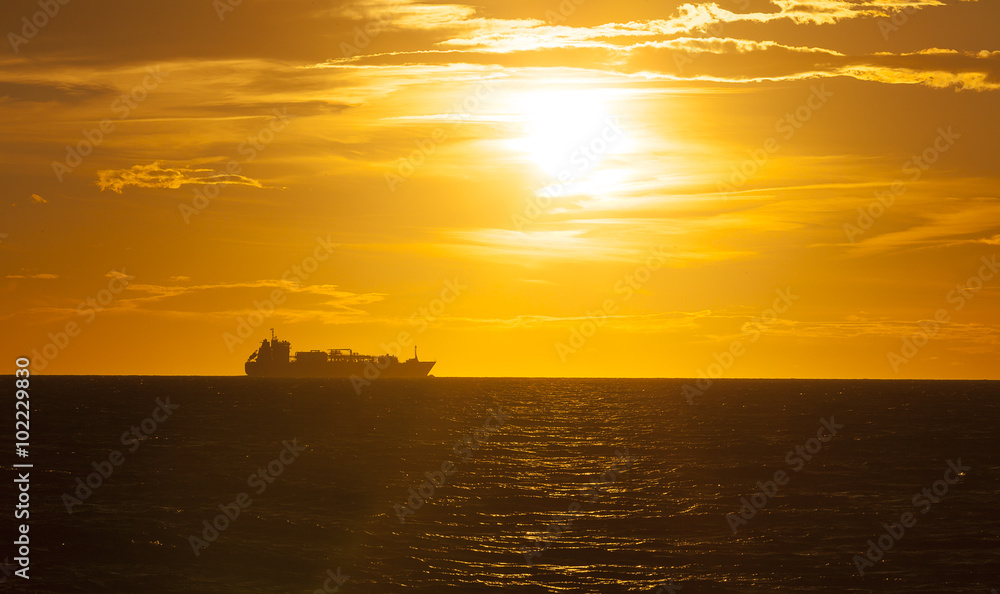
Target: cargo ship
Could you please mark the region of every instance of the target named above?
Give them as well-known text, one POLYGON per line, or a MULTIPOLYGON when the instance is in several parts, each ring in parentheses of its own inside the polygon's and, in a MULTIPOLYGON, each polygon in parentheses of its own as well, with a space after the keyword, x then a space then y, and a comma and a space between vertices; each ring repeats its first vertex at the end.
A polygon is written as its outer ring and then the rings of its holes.
POLYGON ((245 364, 245 373, 250 376, 348 378, 355 376, 366 379, 383 378, 426 378, 436 361, 419 361, 414 346, 414 357, 401 363, 396 356, 387 354, 379 356, 361 355, 350 349, 340 349, 301 351, 291 354, 290 342, 277 339, 272 328, 270 340, 264 339, 259 347, 249 358, 245 364))

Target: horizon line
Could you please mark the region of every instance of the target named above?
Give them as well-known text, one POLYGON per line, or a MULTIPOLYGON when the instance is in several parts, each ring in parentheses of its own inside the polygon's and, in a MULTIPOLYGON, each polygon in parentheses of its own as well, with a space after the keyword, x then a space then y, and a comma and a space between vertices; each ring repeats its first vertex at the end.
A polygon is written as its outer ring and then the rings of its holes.
MULTIPOLYGON (((377 378, 371 381, 413 380, 418 381, 433 379, 566 379, 570 380, 623 379, 680 380, 698 381, 706 378, 688 377, 639 376, 432 376, 418 378, 377 378)), ((770 380, 787 381, 1000 381, 1000 378, 895 378, 873 377, 835 378, 792 377, 757 376, 759 377, 742 377, 710 378, 712 382, 721 381, 770 380)), ((282 377, 250 376, 243 374, 215 375, 209 374, 33 374, 32 377, 195 377, 218 378, 240 377, 257 379, 280 380, 350 380, 350 377, 324 377, 296 376, 282 377)), ((14 377, 13 373, 2 376, 14 377)))

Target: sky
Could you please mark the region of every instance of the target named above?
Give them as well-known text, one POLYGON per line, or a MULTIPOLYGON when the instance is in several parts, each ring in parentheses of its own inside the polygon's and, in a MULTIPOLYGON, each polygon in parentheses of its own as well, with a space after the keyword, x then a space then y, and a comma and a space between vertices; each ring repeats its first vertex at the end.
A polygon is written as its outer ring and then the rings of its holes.
POLYGON ((998 365, 1000 210, 997 158, 1000 133, 1000 4, 986 0, 720 0, 714 3, 622 0, 483 1, 471 4, 383 0, 344 2, 317 0, 7 0, 0 11, 4 42, 0 60, 0 224, 1 366, 26 355, 40 374, 237 374, 271 327, 296 350, 343 348, 408 357, 415 344, 439 376, 920 378, 1000 378, 998 365))

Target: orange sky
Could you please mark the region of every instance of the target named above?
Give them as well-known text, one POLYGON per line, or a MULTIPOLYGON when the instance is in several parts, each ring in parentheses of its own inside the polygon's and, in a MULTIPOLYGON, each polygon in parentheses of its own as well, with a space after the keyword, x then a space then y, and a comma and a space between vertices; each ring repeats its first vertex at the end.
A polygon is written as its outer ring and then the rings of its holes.
POLYGON ((37 352, 35 370, 46 374, 236 374, 271 326, 296 349, 352 348, 371 355, 388 349, 401 332, 410 332, 437 375, 694 377, 715 367, 725 377, 1000 378, 996 361, 1000 243, 998 185, 1000 5, 986 0, 720 0, 716 3, 560 1, 441 4, 408 1, 212 0, 67 2, 45 15, 36 1, 10 0, 0 10, 6 42, 0 61, 2 203, 0 209, 1 362, 37 352))

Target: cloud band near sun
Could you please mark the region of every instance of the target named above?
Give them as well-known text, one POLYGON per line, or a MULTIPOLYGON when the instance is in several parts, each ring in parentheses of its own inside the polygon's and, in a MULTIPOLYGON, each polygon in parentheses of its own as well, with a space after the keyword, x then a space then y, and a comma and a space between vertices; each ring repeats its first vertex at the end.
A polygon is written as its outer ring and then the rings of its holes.
POLYGON ((216 184, 243 185, 258 188, 266 187, 259 181, 243 175, 220 173, 212 169, 195 169, 183 167, 171 168, 161 166, 161 162, 157 161, 148 165, 136 165, 128 169, 98 171, 98 186, 102 191, 109 190, 121 194, 126 187, 178 189, 185 185, 207 185, 216 184))

